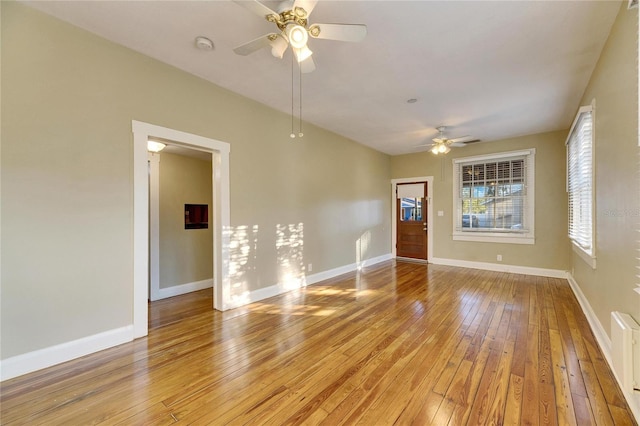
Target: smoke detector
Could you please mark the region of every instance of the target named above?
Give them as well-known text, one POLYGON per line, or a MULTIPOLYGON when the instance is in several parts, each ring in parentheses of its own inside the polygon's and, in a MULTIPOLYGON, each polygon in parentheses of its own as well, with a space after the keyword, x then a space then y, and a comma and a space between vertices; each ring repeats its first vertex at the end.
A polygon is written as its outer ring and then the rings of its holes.
POLYGON ((208 51, 213 50, 214 46, 213 42, 208 38, 203 36, 197 36, 195 40, 195 44, 198 49, 208 51))

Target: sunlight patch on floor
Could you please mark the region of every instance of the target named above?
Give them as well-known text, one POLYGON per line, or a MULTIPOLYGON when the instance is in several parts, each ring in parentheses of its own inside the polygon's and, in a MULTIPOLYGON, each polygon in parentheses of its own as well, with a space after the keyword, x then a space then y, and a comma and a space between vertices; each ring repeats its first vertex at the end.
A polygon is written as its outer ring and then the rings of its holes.
POLYGON ((328 316, 334 314, 335 310, 313 305, 287 305, 283 306, 257 302, 253 304, 251 309, 252 313, 256 313, 278 315, 287 315, 300 316, 304 315, 319 316, 328 316))

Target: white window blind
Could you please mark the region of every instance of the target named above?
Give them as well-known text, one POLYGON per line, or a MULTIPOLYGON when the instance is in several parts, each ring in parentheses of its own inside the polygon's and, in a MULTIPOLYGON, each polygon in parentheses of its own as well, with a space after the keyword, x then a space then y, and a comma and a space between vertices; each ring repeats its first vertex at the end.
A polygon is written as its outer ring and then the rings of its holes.
POLYGON ((460 185, 459 187, 463 218, 458 228, 463 231, 471 231, 475 228, 482 230, 490 230, 496 232, 526 232, 524 221, 524 216, 526 196, 525 158, 515 158, 504 160, 461 165, 460 185), (468 214, 474 220, 469 220, 468 214), (482 220, 477 219, 482 216, 482 220))
POLYGON ((534 218, 535 149, 507 152, 454 159, 454 240, 501 242, 524 244, 531 244, 535 243, 534 218))
POLYGON ((572 241, 589 255, 594 256, 593 243, 593 108, 589 106, 580 109, 571 129, 567 142, 567 187, 569 202, 569 236, 572 241))
POLYGON ((415 183, 413 184, 397 184, 397 198, 425 198, 425 183, 415 183))

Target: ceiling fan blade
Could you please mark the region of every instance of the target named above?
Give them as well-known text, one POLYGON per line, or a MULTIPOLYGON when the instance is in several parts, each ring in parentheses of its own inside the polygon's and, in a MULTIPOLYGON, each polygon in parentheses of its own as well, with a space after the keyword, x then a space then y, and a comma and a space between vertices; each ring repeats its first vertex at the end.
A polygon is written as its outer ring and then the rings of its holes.
POLYGON ((263 48, 270 47, 272 42, 271 43, 270 36, 277 34, 268 34, 258 38, 241 45, 233 49, 234 52, 239 55, 245 56, 263 48))
POLYGON ((463 142, 467 139, 469 139, 472 137, 468 135, 464 135, 466 136, 456 137, 458 138, 449 139, 449 141, 454 142, 463 142))
POLYGON ((363 40, 367 34, 367 29, 366 25, 360 24, 314 24, 309 29, 309 35, 315 38, 341 41, 358 42, 363 40))
POLYGON ((315 63, 312 56, 311 56, 299 63, 300 69, 302 73, 308 73, 313 72, 316 68, 315 63))
POLYGON ((293 7, 294 9, 297 7, 304 9, 307 13, 306 19, 309 16, 315 7, 318 1, 319 0, 295 0, 293 7))
POLYGON ((439 144, 440 143, 444 143, 448 141, 449 140, 443 137, 436 137, 438 138, 433 138, 432 141, 439 144))
POLYGON ((450 145, 453 147, 464 147, 472 143, 480 142, 480 139, 475 139, 471 140, 467 140, 462 142, 454 142, 450 145))
POLYGON ((419 144, 412 147, 415 149, 430 149, 437 144, 419 144))
POLYGON ((275 15, 276 18, 280 15, 278 13, 270 9, 270 8, 256 0, 232 0, 236 3, 248 9, 257 15, 262 17, 265 19, 270 20, 267 18, 271 15, 275 15))

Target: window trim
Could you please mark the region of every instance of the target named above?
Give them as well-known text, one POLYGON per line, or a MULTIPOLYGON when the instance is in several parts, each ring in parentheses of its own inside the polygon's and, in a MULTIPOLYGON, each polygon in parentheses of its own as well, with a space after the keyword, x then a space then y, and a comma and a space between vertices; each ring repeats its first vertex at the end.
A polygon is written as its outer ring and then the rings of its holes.
POLYGON ((519 244, 535 244, 535 148, 522 150, 505 152, 452 159, 453 165, 453 222, 452 237, 454 241, 462 241, 519 244), (529 232, 489 232, 477 231, 471 232, 458 230, 456 226, 462 213, 461 209, 459 185, 460 179, 460 168, 463 163, 486 162, 506 159, 515 157, 525 157, 526 165, 526 187, 527 191, 525 213, 529 227, 529 232))
POLYGON ((566 150, 566 190, 569 204, 569 143, 576 127, 582 114, 587 112, 591 113, 591 181, 591 247, 591 251, 587 250, 569 236, 570 224, 570 206, 568 203, 567 229, 569 238, 571 242, 573 251, 588 265, 593 269, 596 269, 596 205, 595 194, 596 190, 595 185, 595 132, 596 128, 595 117, 595 99, 593 99, 590 105, 586 105, 579 108, 570 128, 565 144, 566 150))

